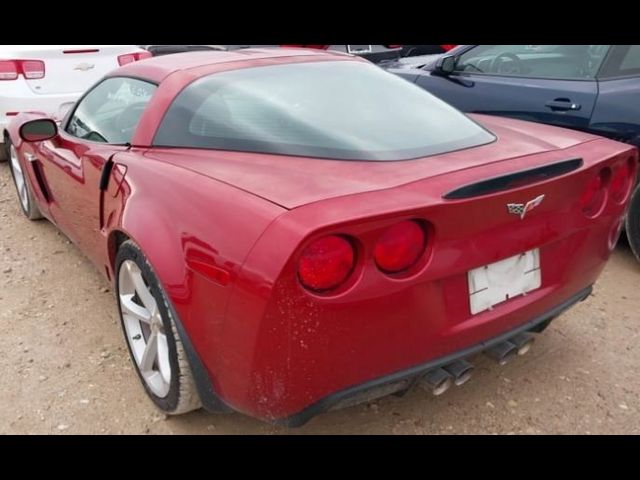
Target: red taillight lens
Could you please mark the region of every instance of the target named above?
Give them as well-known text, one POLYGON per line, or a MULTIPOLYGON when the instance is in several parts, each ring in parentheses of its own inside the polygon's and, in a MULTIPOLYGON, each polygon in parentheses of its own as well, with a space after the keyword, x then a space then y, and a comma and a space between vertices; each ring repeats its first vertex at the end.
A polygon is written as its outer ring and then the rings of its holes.
POLYGON ((618 166, 614 168, 611 179, 610 192, 612 197, 615 202, 622 203, 626 200, 630 192, 635 175, 636 166, 634 159, 630 159, 625 162, 621 162, 618 166))
POLYGON ((120 66, 123 66, 141 60, 152 57, 151 53, 147 51, 142 52, 138 52, 129 54, 122 55, 118 57, 118 62, 120 66))
POLYGON ((345 282, 353 270, 355 263, 355 252, 353 246, 346 238, 335 235, 331 235, 318 239, 305 248, 299 261, 298 270, 299 279, 306 288, 315 291, 324 291, 333 289, 345 282))
POLYGON ((606 182, 609 171, 604 169, 588 183, 580 199, 580 203, 582 207, 584 214, 590 217, 594 217, 598 215, 604 206, 606 199, 606 182))
POLYGON ((127 55, 122 55, 118 57, 118 62, 120 66, 123 66, 136 61, 134 54, 125 54, 127 55))
POLYGON ((17 62, 10 60, 0 61, 0 80, 16 80, 18 77, 19 71, 18 67, 17 62))
POLYGON ((447 52, 453 49, 454 48, 458 46, 456 45, 440 45, 445 52, 447 52))
POLYGON ((416 263, 424 251, 426 242, 426 237, 424 229, 415 221, 402 221, 388 228, 379 239, 376 244, 374 250, 374 256, 377 266, 383 271, 387 273, 397 273, 407 269, 416 263))
POLYGON ((45 77, 45 65, 43 61, 37 60, 2 60, 0 63, 0 80, 16 80, 21 73, 26 79, 34 80, 35 79, 41 79, 45 77))
POLYGON ((22 72, 26 79, 41 79, 45 77, 45 65, 43 61, 35 60, 25 60, 21 62, 22 72))

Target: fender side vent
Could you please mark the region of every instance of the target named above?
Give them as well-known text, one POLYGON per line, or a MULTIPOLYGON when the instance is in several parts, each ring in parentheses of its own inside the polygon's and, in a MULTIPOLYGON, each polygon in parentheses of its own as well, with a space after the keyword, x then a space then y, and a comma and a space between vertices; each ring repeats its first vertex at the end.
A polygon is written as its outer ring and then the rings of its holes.
POLYGON ((543 181, 571 172, 580 168, 583 164, 583 159, 579 158, 575 158, 536 168, 521 171, 485 180, 458 188, 444 195, 443 198, 449 200, 465 199, 508 190, 543 181))
POLYGON ((47 187, 41 167, 38 161, 32 162, 31 163, 37 183, 40 190, 47 203, 51 203, 52 197, 47 187))

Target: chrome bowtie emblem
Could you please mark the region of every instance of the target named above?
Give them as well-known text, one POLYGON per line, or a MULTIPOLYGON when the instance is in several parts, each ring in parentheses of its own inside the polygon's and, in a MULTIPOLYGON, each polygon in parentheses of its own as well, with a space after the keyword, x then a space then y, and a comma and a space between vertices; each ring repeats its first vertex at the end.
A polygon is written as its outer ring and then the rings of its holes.
POLYGON ((527 213, 540 205, 544 199, 546 195, 541 195, 536 198, 530 201, 525 204, 517 203, 507 204, 507 209, 510 214, 519 215, 520 219, 524 219, 527 213))
POLYGON ((74 70, 83 71, 87 71, 91 70, 96 67, 95 66, 94 64, 86 63, 81 63, 74 68, 74 70))

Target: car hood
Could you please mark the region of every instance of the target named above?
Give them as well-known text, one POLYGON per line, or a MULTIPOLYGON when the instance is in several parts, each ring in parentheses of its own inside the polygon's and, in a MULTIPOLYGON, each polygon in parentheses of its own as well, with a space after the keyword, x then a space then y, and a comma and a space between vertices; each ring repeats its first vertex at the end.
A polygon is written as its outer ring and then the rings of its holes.
POLYGON ((589 134, 540 124, 483 115, 468 115, 498 137, 495 142, 478 147, 434 156, 402 161, 348 161, 248 153, 189 149, 171 149, 161 148, 149 150, 145 155, 154 159, 182 167, 231 185, 289 209, 335 197, 386 189, 461 170, 541 153, 569 148, 579 144, 599 138, 589 134))

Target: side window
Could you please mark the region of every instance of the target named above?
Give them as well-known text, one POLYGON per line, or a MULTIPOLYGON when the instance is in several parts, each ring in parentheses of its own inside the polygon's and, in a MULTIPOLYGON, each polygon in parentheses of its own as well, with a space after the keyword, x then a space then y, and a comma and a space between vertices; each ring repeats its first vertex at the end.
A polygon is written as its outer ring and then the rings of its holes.
POLYGON ((640 45, 616 45, 613 49, 600 76, 602 78, 610 78, 636 76, 640 76, 640 45))
POLYGON ((594 79, 611 45, 480 45, 460 55, 456 67, 456 71, 460 72, 536 78, 590 80, 594 79))
POLYGON ((640 70, 640 45, 631 45, 627 52, 622 61, 620 67, 620 71, 625 72, 631 70, 640 70))
POLYGON ((130 142, 143 112, 157 87, 153 84, 132 78, 116 77, 104 80, 82 99, 70 119, 66 129, 67 133, 78 138, 95 142, 115 144, 125 144, 130 142))

